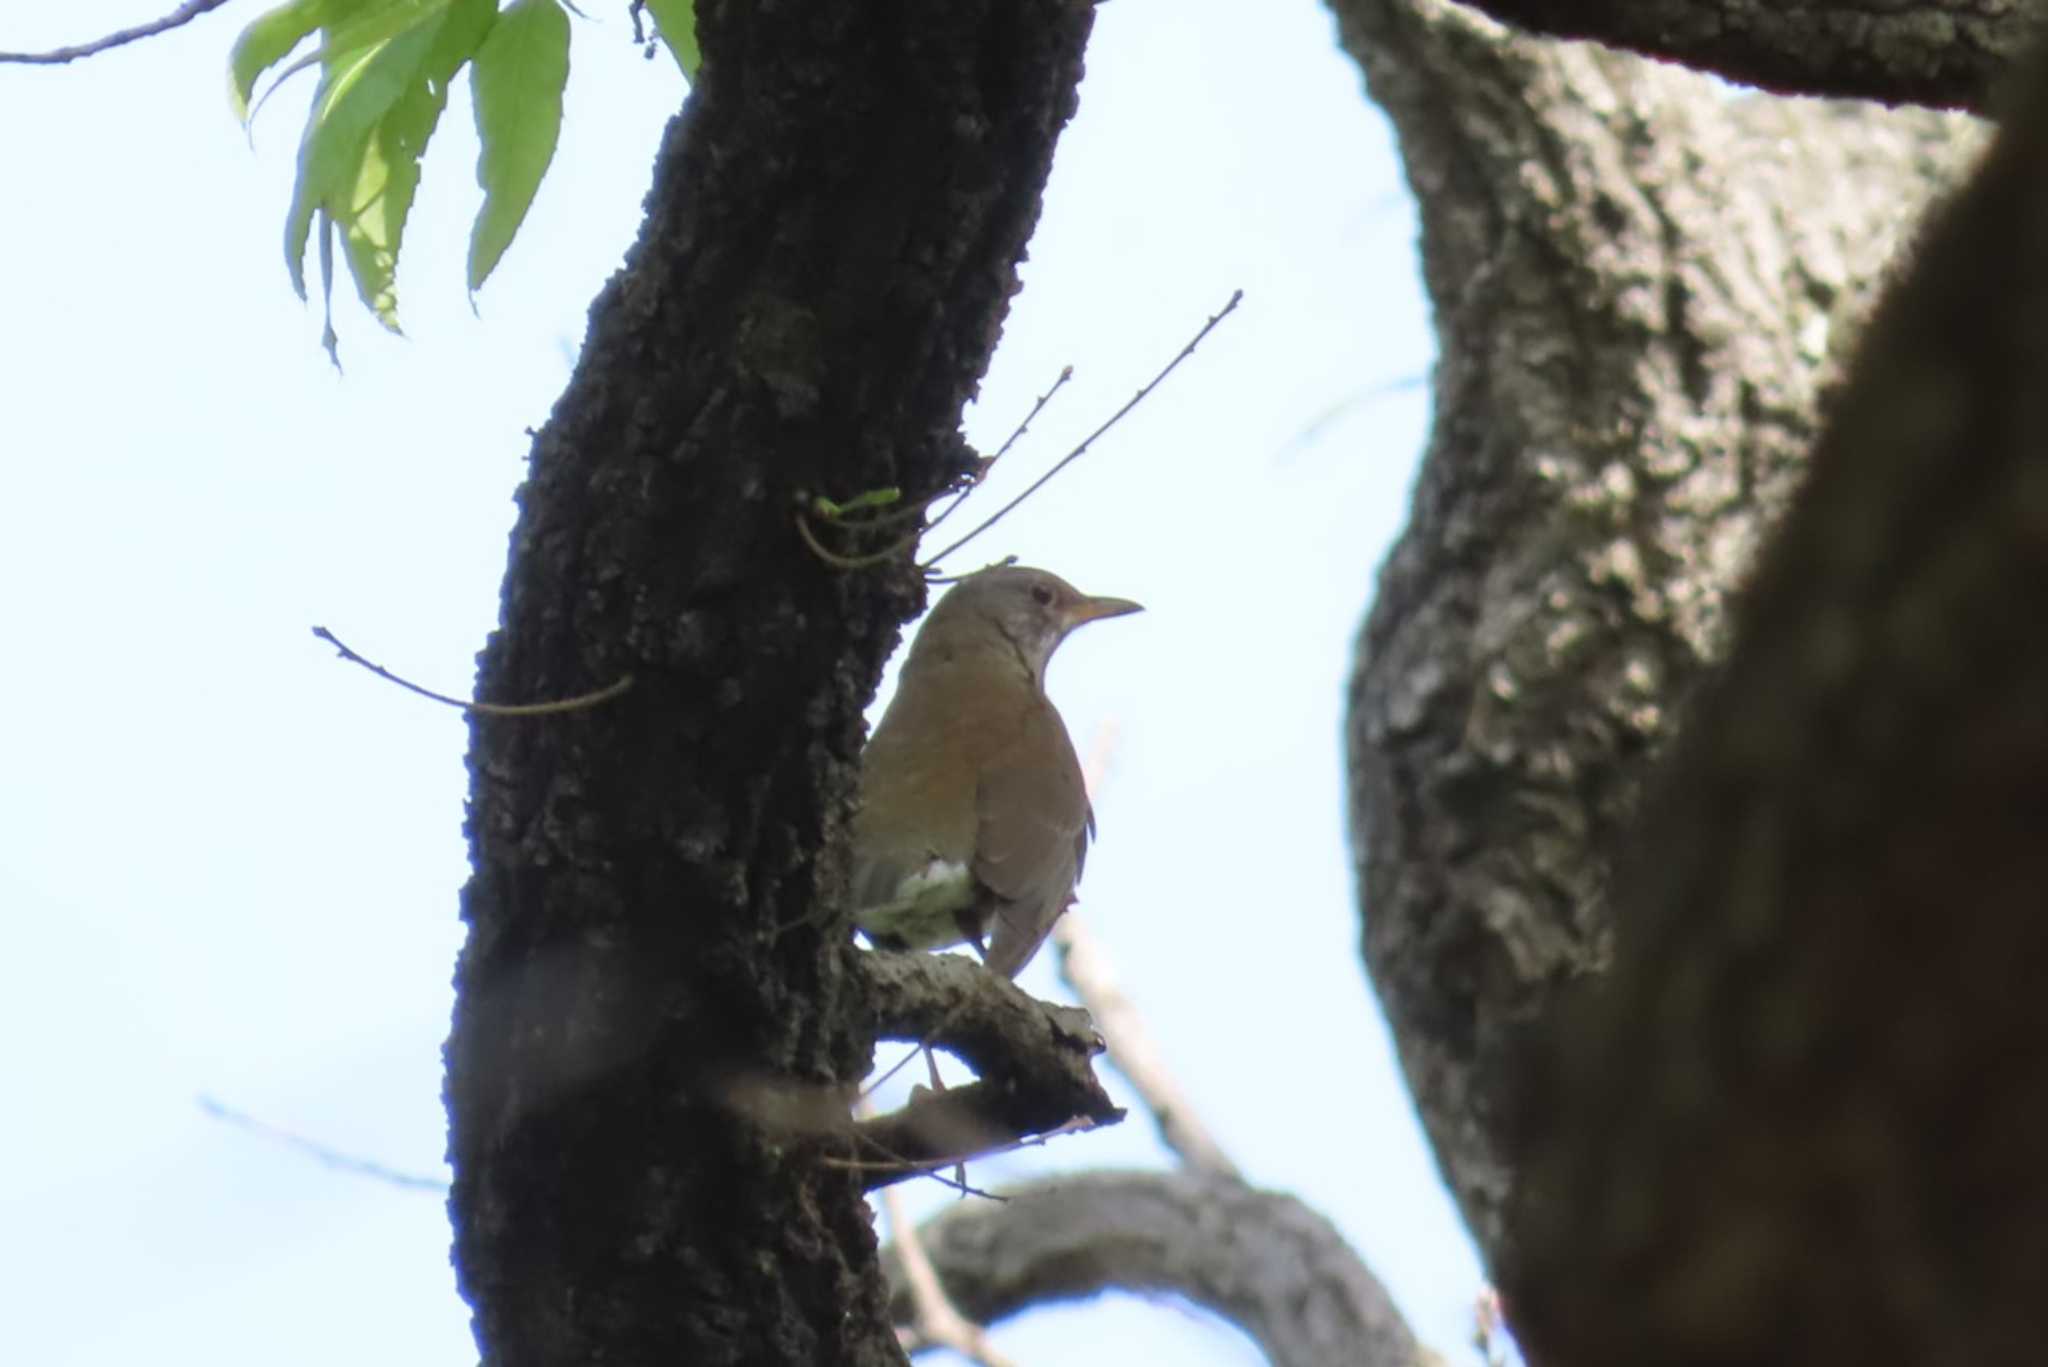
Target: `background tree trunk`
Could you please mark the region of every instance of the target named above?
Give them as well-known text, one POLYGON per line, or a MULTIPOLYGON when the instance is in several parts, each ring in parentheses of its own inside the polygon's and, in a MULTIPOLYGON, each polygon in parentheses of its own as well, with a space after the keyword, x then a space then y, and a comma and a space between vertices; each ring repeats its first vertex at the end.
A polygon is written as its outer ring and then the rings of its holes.
POLYGON ((1745 592, 1730 660, 1704 690, 1617 881, 1618 949, 1609 978, 1567 1022, 1539 1080, 1506 1280, 1522 1331, 1544 1361, 1578 1364, 1661 1362, 1986 1364, 2040 1361, 2040 1292, 2048 1265, 2048 916, 2048 641, 2038 597, 2048 563, 2048 63, 2034 61, 1987 161, 1932 225, 1908 272, 1875 317, 1792 512, 1745 592))
POLYGON ((1978 141, 1961 117, 1732 93, 1701 76, 1599 47, 1522 37, 1442 0, 1338 0, 1344 39, 1397 128, 1422 216, 1424 269, 1438 320, 1437 418, 1407 531, 1389 558, 1360 641, 1349 723, 1352 811, 1367 959, 1438 1158, 1484 1251, 1498 1263, 1513 1241, 1503 1212, 1523 1159, 1509 1101, 1521 1051, 1551 1023, 1566 987, 1606 966, 1611 950, 1610 865, 1682 702, 1726 645, 1725 601, 1797 487, 1822 405, 1882 274, 1934 187, 1953 175, 1978 141))
POLYGON ((502 624, 482 657, 480 697, 519 701, 561 697, 633 677, 623 698, 567 717, 475 720, 470 758, 472 874, 448 1068, 456 1264, 486 1362, 875 1363, 898 1361, 859 1180, 818 1161, 872 1052, 845 922, 828 898, 839 872, 820 858, 841 821, 866 698, 923 585, 901 567, 850 574, 828 568, 799 542, 792 519, 800 495, 901 487, 909 499, 933 493, 967 468, 957 418, 992 349, 1061 126, 1071 114, 1091 8, 1068 0, 809 7, 699 2, 704 71, 664 144, 639 245, 595 306, 581 364, 534 448, 505 585, 502 624))

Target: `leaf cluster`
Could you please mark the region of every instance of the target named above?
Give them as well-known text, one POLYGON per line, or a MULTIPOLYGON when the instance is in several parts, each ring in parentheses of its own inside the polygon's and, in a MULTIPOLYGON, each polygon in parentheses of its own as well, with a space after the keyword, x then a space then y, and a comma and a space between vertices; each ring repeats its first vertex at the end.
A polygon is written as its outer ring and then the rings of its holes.
MULTIPOLYGON (((471 230, 467 284, 474 293, 493 272, 522 223, 557 148, 569 64, 570 24, 563 0, 514 0, 500 9, 497 0, 290 0, 253 20, 240 34, 230 55, 231 98, 245 126, 279 85, 301 70, 318 69, 319 82, 301 138, 283 246, 294 290, 306 298, 305 255, 315 227, 319 229, 322 296, 330 301, 324 341, 332 355, 336 343, 331 311, 335 240, 363 302, 387 328, 398 331, 395 265, 418 186, 422 157, 446 107, 452 80, 467 66, 481 151, 476 172, 484 198, 471 230), (257 82, 312 39, 314 50, 285 65, 259 100, 257 82)), ((643 0, 664 42, 688 79, 698 68, 692 0, 643 0)))

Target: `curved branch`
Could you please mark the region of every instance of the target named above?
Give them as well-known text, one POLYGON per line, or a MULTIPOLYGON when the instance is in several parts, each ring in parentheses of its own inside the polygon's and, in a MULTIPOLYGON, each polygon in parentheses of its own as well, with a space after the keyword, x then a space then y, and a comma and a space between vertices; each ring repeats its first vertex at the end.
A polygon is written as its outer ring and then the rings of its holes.
POLYGON ((2003 74, 2043 27, 2035 8, 1986 0, 1701 0, 1476 0, 1480 8, 1503 22, 1560 38, 1593 39, 1783 94, 1863 97, 1890 103, 1986 110, 2003 74))
MULTIPOLYGON (((1382 1286, 1325 1218, 1291 1196, 1254 1190, 1235 1177, 1179 1171, 1175 1173, 1098 1173, 1050 1179, 1006 1193, 1004 1203, 957 1207, 922 1227, 924 1245, 954 1305, 977 1322, 991 1322, 1036 1304, 1116 1290, 1177 1294, 1226 1318, 1250 1336, 1276 1367, 1412 1367, 1420 1355, 1414 1337, 1382 1286)), ((913 1309, 903 1269, 891 1252, 886 1259, 893 1319, 907 1325, 913 1309)))
POLYGON ((1395 123, 1422 215, 1424 265, 1441 339, 1437 415, 1407 531, 1388 559, 1360 645, 1348 720, 1352 837, 1359 864, 1365 952, 1432 1142, 1481 1246, 1497 1258, 1516 1160, 1506 1105, 1522 1040, 1550 1020, 1564 984, 1605 967, 1609 947, 1608 860, 1629 822, 1642 776, 1670 738, 1675 710, 1725 644, 1724 601, 1797 484, 1821 403, 1883 267, 1929 193, 1975 147, 1974 123, 1961 117, 1735 96, 1707 78, 1600 48, 1520 37, 1443 0, 1339 0, 1344 39, 1395 123))

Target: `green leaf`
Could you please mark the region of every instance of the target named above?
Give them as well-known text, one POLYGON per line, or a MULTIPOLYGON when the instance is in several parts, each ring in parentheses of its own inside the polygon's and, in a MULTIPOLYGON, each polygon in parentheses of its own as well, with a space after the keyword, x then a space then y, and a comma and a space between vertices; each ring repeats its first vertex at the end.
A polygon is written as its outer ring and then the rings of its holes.
POLYGON ((831 520, 836 520, 851 512, 885 508, 897 503, 901 497, 900 489, 893 486, 885 486, 863 492, 844 502, 837 502, 823 495, 813 495, 813 506, 821 516, 831 520))
MULTIPOLYGON (((247 122, 250 116, 249 105, 256 82, 262 72, 288 55, 308 34, 328 20, 336 0, 293 0, 259 16, 243 29, 232 48, 230 58, 231 98, 238 121, 247 122)), ((343 0, 346 8, 352 0, 343 0)))
POLYGON ((490 275, 520 227, 555 151, 562 116, 562 91, 568 75, 569 20, 557 0, 515 0, 502 13, 472 63, 472 85, 476 122, 482 148, 476 174, 486 198, 473 226, 468 265, 468 285, 473 294, 490 275))
POLYGON ((383 42, 411 28, 431 21, 435 14, 446 10, 453 0, 330 0, 331 13, 323 34, 322 46, 284 67, 256 107, 256 112, 292 75, 315 65, 332 66, 345 55, 383 42))
POLYGON ((348 204, 336 215, 341 221, 346 259, 361 298, 388 330, 399 331, 395 290, 396 265, 405 225, 419 183, 421 157, 447 104, 449 86, 456 72, 475 55, 497 15, 496 0, 452 0, 419 73, 369 134, 348 204))
POLYGON ((694 0, 643 0, 645 9, 652 14, 659 34, 677 62, 686 80, 694 81, 701 63, 701 54, 696 40, 694 0))
POLYGON ((339 16, 325 27, 323 51, 338 54, 380 43, 427 23, 450 8, 452 0, 349 0, 358 12, 346 17, 339 16))
POLYGON ((322 344, 338 374, 342 369, 338 351, 338 335, 333 324, 332 293, 333 271, 333 221, 323 214, 321 223, 320 252, 323 305, 323 323, 322 344))
POLYGON ((369 137, 376 125, 415 82, 432 48, 444 16, 436 14, 412 29, 374 45, 337 55, 325 71, 302 137, 292 202, 288 211, 285 244, 288 270, 297 294, 305 298, 303 258, 315 212, 343 217, 359 180, 369 137))

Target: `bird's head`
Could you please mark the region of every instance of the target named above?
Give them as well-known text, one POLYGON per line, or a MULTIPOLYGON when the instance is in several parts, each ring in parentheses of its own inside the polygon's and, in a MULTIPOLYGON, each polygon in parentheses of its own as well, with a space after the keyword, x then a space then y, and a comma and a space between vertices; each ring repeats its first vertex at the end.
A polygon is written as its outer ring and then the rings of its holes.
POLYGON ((1000 644, 1016 652, 1035 681, 1042 686, 1046 665, 1061 641, 1076 628, 1091 621, 1142 611, 1140 604, 1123 598, 1087 596, 1053 573, 1025 566, 1001 566, 977 572, 961 580, 942 598, 918 633, 911 658, 936 655, 941 657, 1000 644))

